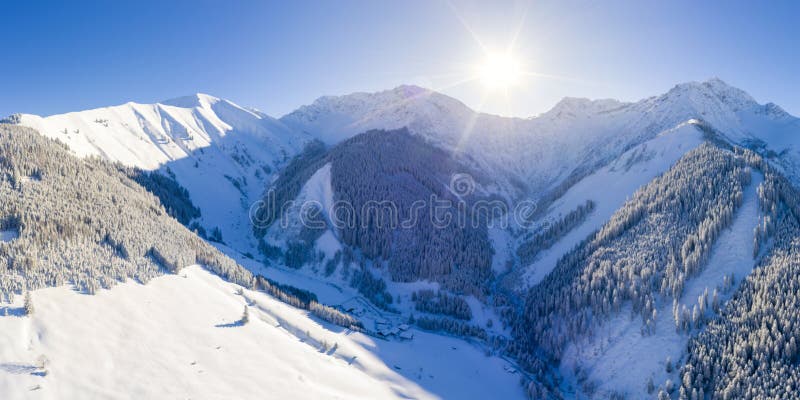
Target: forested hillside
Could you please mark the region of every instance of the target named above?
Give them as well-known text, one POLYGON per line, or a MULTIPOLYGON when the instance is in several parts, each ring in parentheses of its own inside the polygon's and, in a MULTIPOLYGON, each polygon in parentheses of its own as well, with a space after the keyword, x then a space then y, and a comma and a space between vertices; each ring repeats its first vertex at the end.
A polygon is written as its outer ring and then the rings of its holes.
POLYGON ((522 317, 514 325, 514 341, 510 349, 532 370, 546 369, 549 362, 558 362, 566 345, 598 329, 611 316, 626 308, 641 321, 641 335, 653 334, 660 329, 690 330, 704 325, 711 300, 702 301, 691 313, 685 309, 675 311, 675 326, 655 326, 658 304, 671 303, 681 295, 685 284, 703 268, 711 247, 722 230, 729 225, 736 210, 741 205, 743 188, 750 184, 751 170, 743 157, 710 144, 705 144, 688 153, 666 173, 640 189, 604 226, 559 260, 554 270, 528 293, 522 317))
POLYGON ((755 243, 765 243, 760 247, 768 249, 750 276, 746 277, 735 296, 724 308, 720 316, 709 323, 708 327, 690 342, 688 361, 680 371, 679 394, 688 398, 712 398, 719 399, 758 398, 781 399, 795 398, 800 384, 800 369, 797 364, 800 335, 800 215, 800 195, 779 172, 757 158, 753 158, 754 164, 765 170, 765 180, 758 192, 760 207, 765 214, 755 234, 755 243))
POLYGON ((253 275, 189 231, 169 215, 158 199, 123 173, 119 166, 98 158, 80 159, 70 154, 65 145, 47 138, 28 128, 0 124, 0 218, 3 230, 16 232, 15 239, 0 243, 0 291, 5 298, 27 290, 72 283, 80 290, 93 293, 99 288, 106 288, 129 277, 143 283, 162 273, 173 273, 190 264, 201 264, 228 280, 247 286, 253 286, 253 275))
MULTIPOLYGON (((335 202, 348 204, 348 208, 336 208, 335 220, 342 222, 335 230, 340 242, 359 250, 365 256, 381 265, 385 262, 392 280, 402 282, 429 280, 439 282, 452 291, 484 297, 492 278, 491 259, 493 252, 487 236, 486 225, 490 216, 472 212, 470 205, 486 196, 481 194, 478 187, 469 187, 462 198, 449 187, 452 176, 470 170, 453 159, 452 155, 403 130, 393 131, 371 131, 351 138, 321 154, 321 145, 311 146, 293 161, 268 190, 265 204, 275 204, 278 208, 260 208, 257 220, 266 222, 267 227, 281 217, 280 205, 294 198, 311 175, 325 163, 331 163, 331 182, 335 202), (431 198, 445 202, 440 215, 432 215, 431 198), (449 221, 440 225, 436 220, 449 221)), ((312 251, 307 239, 302 246, 296 241, 287 251, 312 251)), ((481 184, 481 175, 470 173, 468 185, 481 184)), ((257 227, 256 234, 265 235, 266 227, 257 227)))
MULTIPOLYGON (((386 260, 393 281, 409 282, 422 279, 442 282, 447 289, 481 296, 491 276, 490 266, 492 253, 485 228, 486 216, 473 215, 471 207, 464 207, 464 223, 459 223, 458 202, 473 203, 479 197, 474 193, 453 193, 450 187, 451 176, 468 171, 446 152, 428 144, 422 139, 402 130, 389 132, 373 131, 347 140, 332 153, 332 182, 335 200, 350 203, 355 210, 368 210, 370 202, 390 202, 397 210, 379 210, 378 216, 369 212, 357 213, 353 224, 347 224, 340 232, 343 243, 357 247, 370 258, 386 260), (441 215, 433 215, 430 207, 414 207, 415 202, 430 202, 431 196, 450 203, 441 215), (394 218, 399 222, 414 221, 406 226, 383 224, 379 221, 390 221, 394 218), (440 225, 436 223, 437 218, 444 220, 446 213, 450 213, 450 221, 440 225), (393 217, 389 212, 396 212, 397 216, 393 217)), ((470 179, 480 179, 475 173, 470 179)))

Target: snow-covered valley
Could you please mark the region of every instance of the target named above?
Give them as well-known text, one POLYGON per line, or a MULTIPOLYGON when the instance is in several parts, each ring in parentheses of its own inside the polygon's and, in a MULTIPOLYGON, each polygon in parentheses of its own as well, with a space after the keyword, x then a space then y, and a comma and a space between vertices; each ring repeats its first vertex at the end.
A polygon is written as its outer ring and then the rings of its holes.
MULTIPOLYGON (((792 231, 795 191, 788 182, 800 183, 800 121, 773 104, 760 105, 745 92, 716 79, 677 85, 667 93, 633 103, 567 98, 545 113, 533 118, 507 118, 478 113, 451 97, 410 85, 386 91, 322 98, 278 119, 209 95, 199 94, 153 104, 135 103, 46 117, 22 114, 14 120, 64 144, 79 157, 94 157, 157 173, 186 192, 185 200, 199 212, 176 226, 195 231, 238 266, 292 293, 309 293, 320 304, 357 319, 363 329, 356 331, 325 322, 305 307, 293 307, 252 286, 239 287, 195 264, 200 257, 183 266, 165 258, 149 243, 143 259, 170 266, 144 285, 121 273, 91 296, 58 277, 58 286, 31 291, 35 312, 28 314, 21 290, 12 302, 0 303, 0 347, 0 398, 504 398, 559 396, 566 398, 654 398, 670 381, 687 392, 704 377, 686 383, 687 350, 710 323, 733 319, 725 303, 755 285, 739 285, 761 260, 781 259, 777 246, 792 231), (338 200, 402 203, 421 193, 478 203, 490 200, 512 205, 529 201, 537 207, 533 224, 485 225, 448 231, 413 226, 414 238, 397 226, 386 230, 369 217, 359 231, 336 226, 332 212, 338 200), (290 206, 260 234, 254 231, 253 206, 276 190, 290 206), (675 304, 704 310, 689 328, 676 329, 675 304), (309 204, 319 208, 323 226, 312 229, 302 220, 309 204), (454 177, 469 177, 468 193, 458 193, 454 177), (713 313, 704 293, 718 289, 713 313), (754 235, 760 250, 754 260, 754 235), (241 323, 244 308, 250 322, 241 323)), ((0 254, 32 235, 28 227, 41 220, 14 210, 0 217, 0 254)), ((9 174, 4 194, 34 196, 49 177, 34 168, 9 174)), ((110 232, 83 230, 99 237, 96 258, 139 263, 110 232)), ((8 255, 16 287, 24 287, 31 261, 18 262, 8 255)), ((116 181, 147 195, 136 183, 114 175, 116 181)), ((136 181, 156 196, 143 196, 148 201, 164 201, 163 195, 136 181)), ((148 209, 166 219, 158 206, 148 209)))

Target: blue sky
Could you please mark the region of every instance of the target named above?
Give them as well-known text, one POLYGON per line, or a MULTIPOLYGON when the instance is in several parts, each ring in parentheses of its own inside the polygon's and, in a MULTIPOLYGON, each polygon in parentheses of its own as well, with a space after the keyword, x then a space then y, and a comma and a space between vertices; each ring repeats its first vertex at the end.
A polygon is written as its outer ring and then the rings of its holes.
POLYGON ((148 1, 47 2, 35 1, 4 2, 0 38, 5 48, 0 53, 0 116, 19 111, 46 115, 128 102, 153 102, 196 92, 208 93, 279 116, 322 95, 389 89, 403 83, 419 84, 456 97, 472 107, 503 115, 530 116, 547 110, 564 96, 634 100, 664 92, 678 82, 718 77, 749 92, 760 102, 771 101, 800 116, 800 30, 796 16, 800 15, 800 2, 670 1, 410 1, 175 1, 148 1), (502 91, 488 91, 481 83, 474 81, 453 85, 474 74, 475 65, 483 63, 486 51, 503 51, 514 41, 513 53, 527 71, 537 73, 502 91))

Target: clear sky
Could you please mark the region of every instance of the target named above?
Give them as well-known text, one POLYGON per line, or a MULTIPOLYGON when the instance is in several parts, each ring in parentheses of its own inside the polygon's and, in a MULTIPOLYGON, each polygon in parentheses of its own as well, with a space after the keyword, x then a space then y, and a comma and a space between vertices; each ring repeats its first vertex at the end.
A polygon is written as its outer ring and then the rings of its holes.
POLYGON ((717 1, 461 1, 453 0, 353 1, 341 0, 315 1, 146 1, 48 2, 31 0, 2 3, 0 70, 0 116, 19 111, 46 115, 135 101, 152 102, 197 92, 208 93, 259 109, 277 117, 320 96, 387 89, 403 83, 417 84, 442 91, 477 109, 502 115, 531 116, 546 111, 564 96, 634 100, 664 92, 678 82, 718 77, 749 92, 760 102, 773 101, 797 116, 800 110, 800 2, 717 1), (511 53, 525 76, 501 90, 489 90, 481 81, 469 80, 491 52, 505 52, 513 41, 511 53))

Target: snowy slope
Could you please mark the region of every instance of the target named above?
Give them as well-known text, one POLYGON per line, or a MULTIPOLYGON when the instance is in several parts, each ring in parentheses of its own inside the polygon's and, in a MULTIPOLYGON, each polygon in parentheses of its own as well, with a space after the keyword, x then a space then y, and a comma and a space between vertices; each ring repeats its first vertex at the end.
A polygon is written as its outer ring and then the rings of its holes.
POLYGON ((523 398, 517 376, 504 371, 505 361, 486 357, 481 351, 457 339, 416 332, 413 341, 388 343, 312 320, 304 313, 260 293, 244 290, 240 296, 235 285, 223 281, 199 267, 190 267, 178 274, 157 278, 146 286, 127 282, 89 297, 62 287, 36 291, 33 295, 36 311, 32 317, 19 317, 21 301, 11 307, 10 315, 0 317, 0 399, 108 398, 280 399, 335 398, 349 399, 402 398, 523 398), (245 303, 249 304, 250 324, 237 325, 245 303), (320 351, 323 341, 336 350, 320 351))
MULTIPOLYGON (((675 365, 680 363, 685 354, 690 335, 684 332, 676 333, 671 303, 659 304, 655 335, 643 336, 640 331, 641 324, 639 319, 631 319, 625 311, 606 323, 591 339, 582 340, 568 348, 562 361, 561 370, 577 388, 574 368, 578 367, 586 372, 587 379, 595 384, 599 397, 609 397, 611 393, 622 393, 631 398, 647 398, 646 381, 649 376, 657 387, 669 379, 676 383, 680 381, 677 371, 666 373, 667 357, 675 365)), ((764 179, 759 173, 753 173, 753 183, 746 187, 742 207, 737 211, 733 224, 721 234, 714 246, 708 263, 700 273, 689 281, 679 303, 691 309, 706 289, 711 293, 716 288, 722 288, 725 276, 733 273, 739 284, 755 265, 753 258, 753 232, 759 220, 759 213, 756 189, 764 179)), ((720 290, 720 302, 727 301, 735 292, 735 287, 726 293, 720 290)))
POLYGON ((559 258, 592 233, 602 227, 636 190, 667 170, 687 152, 700 145, 703 141, 702 132, 697 128, 695 123, 691 121, 682 124, 673 129, 661 133, 655 138, 628 151, 612 162, 578 182, 559 199, 552 204, 542 222, 554 221, 573 210, 579 205, 591 199, 595 204, 595 209, 584 222, 571 231, 548 249, 541 252, 532 264, 521 267, 522 280, 515 280, 520 286, 516 289, 526 289, 540 282, 554 267, 559 258))
POLYGON ((302 227, 304 220, 301 216, 315 206, 321 213, 320 218, 326 220, 329 226, 333 226, 329 214, 334 209, 334 195, 331 180, 331 164, 327 163, 314 173, 303 186, 291 204, 286 205, 285 217, 272 225, 268 232, 268 237, 274 243, 283 243, 286 238, 297 235, 302 227))
POLYGON ((181 185, 187 188, 194 204, 201 209, 203 226, 208 230, 219 227, 225 240, 233 244, 241 251, 250 251, 253 247, 247 215, 249 205, 259 197, 273 174, 290 157, 299 151, 308 138, 289 129, 279 122, 261 113, 243 108, 229 101, 202 94, 198 94, 154 104, 127 103, 123 105, 47 117, 21 115, 21 124, 35 128, 45 135, 61 140, 80 156, 94 155, 145 169, 169 169, 181 185))

